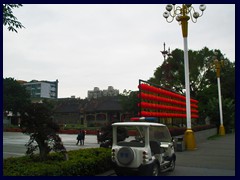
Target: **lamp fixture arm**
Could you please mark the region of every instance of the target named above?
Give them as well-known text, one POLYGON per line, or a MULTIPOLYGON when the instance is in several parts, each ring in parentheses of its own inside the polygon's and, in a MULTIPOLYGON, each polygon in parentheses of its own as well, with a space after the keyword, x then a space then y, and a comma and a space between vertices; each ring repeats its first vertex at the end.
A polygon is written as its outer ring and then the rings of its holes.
POLYGON ((194 23, 196 23, 198 18, 202 16, 203 14, 203 12, 206 8, 207 7, 203 4, 200 5, 199 8, 201 12, 201 14, 195 10, 192 4, 183 4, 182 7, 178 6, 177 6, 174 4, 169 4, 166 6, 166 10, 167 10, 163 15, 167 22, 170 23, 175 19, 178 21, 180 21, 182 17, 187 17, 192 19, 190 20, 194 23))

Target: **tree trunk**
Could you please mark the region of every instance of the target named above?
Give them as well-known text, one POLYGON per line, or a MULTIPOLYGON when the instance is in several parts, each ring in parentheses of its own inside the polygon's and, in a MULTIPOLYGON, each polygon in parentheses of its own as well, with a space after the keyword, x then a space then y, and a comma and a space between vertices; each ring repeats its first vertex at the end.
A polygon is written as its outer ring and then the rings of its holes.
POLYGON ((48 146, 48 144, 43 141, 39 142, 41 141, 37 141, 39 148, 39 152, 41 160, 43 160, 43 161, 47 159, 47 155, 49 154, 50 150, 48 146))

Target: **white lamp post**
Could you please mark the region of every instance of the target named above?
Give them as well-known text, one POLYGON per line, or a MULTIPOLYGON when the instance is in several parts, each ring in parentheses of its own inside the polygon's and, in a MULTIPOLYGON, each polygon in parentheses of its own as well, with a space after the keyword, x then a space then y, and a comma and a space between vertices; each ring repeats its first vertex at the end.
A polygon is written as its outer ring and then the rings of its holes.
POLYGON ((220 78, 220 71, 221 67, 225 66, 224 65, 224 61, 222 56, 220 59, 222 60, 218 60, 217 57, 218 54, 217 51, 214 52, 215 56, 213 58, 215 66, 217 79, 218 87, 218 91, 219 103, 220 119, 219 135, 225 135, 225 129, 223 124, 223 120, 222 105, 221 91, 220 78))
POLYGON ((169 4, 165 7, 167 11, 163 13, 164 18, 166 18, 167 22, 170 23, 174 20, 174 18, 179 22, 182 28, 182 32, 184 44, 184 59, 185 79, 186 99, 186 104, 187 124, 187 129, 184 136, 186 149, 188 150, 192 150, 196 149, 196 146, 194 134, 191 128, 191 112, 190 105, 191 107, 190 100, 190 92, 189 77, 189 73, 188 52, 187 40, 188 32, 188 21, 191 17, 192 22, 196 23, 198 18, 202 16, 203 12, 206 8, 206 6, 202 4, 199 8, 201 11, 201 15, 197 12, 195 10, 192 6, 192 4, 183 4, 182 7, 178 6, 169 4))

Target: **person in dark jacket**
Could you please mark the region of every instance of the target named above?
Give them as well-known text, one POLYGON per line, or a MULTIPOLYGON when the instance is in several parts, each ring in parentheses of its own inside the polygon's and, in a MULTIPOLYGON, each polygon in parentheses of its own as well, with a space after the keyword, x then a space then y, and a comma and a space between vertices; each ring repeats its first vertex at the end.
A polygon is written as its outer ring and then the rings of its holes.
POLYGON ((83 137, 83 132, 84 131, 80 130, 77 136, 77 141, 76 145, 78 145, 79 141, 81 146, 82 145, 83 137))
POLYGON ((84 145, 85 138, 85 134, 86 134, 85 130, 82 130, 82 137, 80 141, 80 145, 84 145))

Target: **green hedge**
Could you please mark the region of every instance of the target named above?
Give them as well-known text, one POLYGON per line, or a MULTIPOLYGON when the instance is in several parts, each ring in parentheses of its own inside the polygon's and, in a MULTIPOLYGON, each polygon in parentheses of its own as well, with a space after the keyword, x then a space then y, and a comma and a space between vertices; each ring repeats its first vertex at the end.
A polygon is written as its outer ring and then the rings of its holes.
MULTIPOLYGON (((175 136, 182 135, 184 134, 187 128, 185 127, 168 127, 170 132, 171 136, 175 136)), ((197 126, 192 127, 192 130, 195 132, 209 129, 217 127, 214 125, 199 125, 197 126)))
POLYGON ((63 155, 59 153, 51 153, 46 161, 41 161, 38 155, 36 155, 32 158, 27 156, 15 158, 10 158, 4 159, 3 164, 3 175, 6 176, 93 176, 104 172, 111 169, 111 149, 107 148, 90 148, 86 149, 82 149, 73 151, 68 151, 69 161, 64 161, 63 155))

